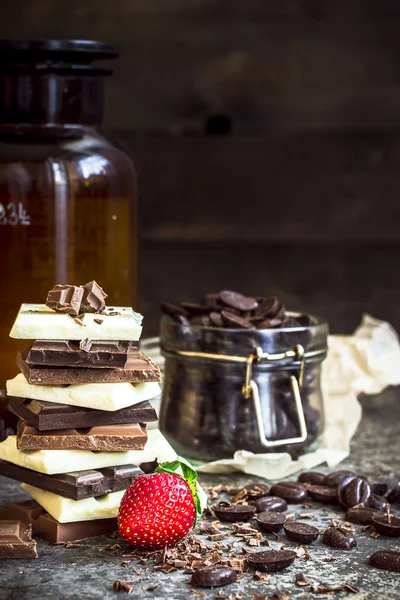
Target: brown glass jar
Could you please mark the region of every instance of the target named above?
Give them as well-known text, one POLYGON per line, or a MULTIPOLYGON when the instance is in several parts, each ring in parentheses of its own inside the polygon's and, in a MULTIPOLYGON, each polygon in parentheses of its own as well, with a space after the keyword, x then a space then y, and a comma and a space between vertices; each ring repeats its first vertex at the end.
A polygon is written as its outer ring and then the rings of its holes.
POLYGON ((294 458, 314 448, 323 429, 323 402, 320 382, 321 364, 327 353, 328 325, 321 319, 310 316, 310 326, 257 330, 223 329, 180 324, 165 315, 161 322, 160 344, 165 360, 165 367, 160 419, 160 429, 179 454, 192 460, 207 461, 232 457, 235 451, 244 449, 255 453, 288 452, 294 458))
POLYGON ((82 40, 54 41, 0 41, 0 257, 0 390, 6 380, 17 373, 16 356, 20 343, 7 337, 21 302, 44 302, 48 290, 56 283, 82 284, 94 279, 108 292, 113 305, 137 305, 137 180, 134 167, 129 156, 106 139, 100 130, 103 108, 103 83, 110 70, 96 64, 99 59, 111 59, 117 56, 116 48, 107 44, 82 40))

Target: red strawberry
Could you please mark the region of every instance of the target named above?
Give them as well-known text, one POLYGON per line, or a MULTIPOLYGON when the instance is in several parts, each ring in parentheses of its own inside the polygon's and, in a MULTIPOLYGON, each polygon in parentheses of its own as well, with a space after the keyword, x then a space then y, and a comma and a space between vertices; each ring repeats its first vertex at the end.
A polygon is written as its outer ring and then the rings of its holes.
POLYGON ((194 524, 200 503, 197 493, 202 491, 196 482, 196 473, 190 466, 179 461, 175 461, 160 466, 154 474, 144 475, 133 482, 123 496, 119 510, 118 521, 119 529, 122 536, 127 542, 134 546, 143 548, 156 549, 175 544, 185 537, 194 524), (184 472, 188 476, 189 484, 183 476, 176 474, 176 471, 184 472))

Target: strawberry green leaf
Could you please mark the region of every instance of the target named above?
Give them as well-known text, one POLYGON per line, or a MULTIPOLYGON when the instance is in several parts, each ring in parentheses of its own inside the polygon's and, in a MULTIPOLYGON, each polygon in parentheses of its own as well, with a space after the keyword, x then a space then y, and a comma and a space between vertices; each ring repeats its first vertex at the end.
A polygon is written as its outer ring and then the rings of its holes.
POLYGON ((207 495, 197 480, 197 472, 188 461, 181 457, 178 457, 175 461, 161 463, 156 470, 157 473, 166 473, 178 475, 185 479, 191 491, 196 509, 197 516, 200 516, 207 504, 207 495))

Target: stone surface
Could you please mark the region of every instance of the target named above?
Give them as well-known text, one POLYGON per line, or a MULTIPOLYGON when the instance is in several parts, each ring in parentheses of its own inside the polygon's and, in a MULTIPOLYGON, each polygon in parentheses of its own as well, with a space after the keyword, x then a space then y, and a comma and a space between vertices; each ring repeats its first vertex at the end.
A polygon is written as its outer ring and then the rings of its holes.
MULTIPOLYGON (((177 571, 167 574, 152 571, 150 563, 144 565, 134 559, 125 559, 121 555, 111 556, 104 552, 104 547, 121 541, 110 536, 80 542, 76 547, 55 547, 38 540, 39 559, 35 561, 5 561, 0 564, 0 600, 41 600, 47 597, 57 600, 77 600, 81 599, 108 600, 119 598, 112 589, 114 580, 130 581, 133 588, 129 597, 158 600, 164 599, 185 600, 191 596, 190 575, 177 571), (130 562, 125 569, 121 563, 125 560, 130 562)), ((292 567, 282 572, 272 573, 266 583, 256 581, 247 573, 240 581, 223 588, 224 595, 239 593, 243 595, 243 600, 250 600, 252 595, 271 596, 277 585, 292 598, 319 598, 340 597, 307 593, 307 589, 295 585, 295 574, 301 572, 312 585, 338 586, 346 582, 361 589, 359 594, 339 595, 362 600, 374 600, 379 597, 398 599, 400 586, 398 574, 373 569, 367 565, 368 557, 379 549, 399 549, 398 542, 386 537, 371 538, 370 531, 361 533, 361 526, 356 526, 358 547, 350 552, 336 551, 323 545, 320 540, 306 547, 313 560, 297 559, 292 567), (322 560, 331 556, 338 559, 328 564, 322 560)), ((351 456, 340 466, 361 472, 374 480, 394 482, 399 472, 399 462, 397 453, 398 423, 400 416, 400 389, 389 389, 383 395, 363 399, 364 415, 361 427, 353 443, 351 456)), ((311 509, 293 506, 289 512, 312 514, 314 519, 307 521, 322 529, 336 516, 343 519, 345 513, 339 508, 314 503, 311 509)), ((0 478, 0 507, 12 502, 23 500, 26 496, 17 483, 0 478)), ((239 476, 201 477, 204 486, 223 483, 240 487, 256 479, 239 476)), ((283 544, 288 550, 300 546, 281 537, 276 542, 271 535, 266 535, 272 549, 279 549, 283 544)), ((204 590, 204 600, 214 600, 218 590, 204 590)), ((239 552, 243 544, 235 537, 230 540, 235 542, 239 552)), ((328 472, 326 467, 317 470, 328 472)))

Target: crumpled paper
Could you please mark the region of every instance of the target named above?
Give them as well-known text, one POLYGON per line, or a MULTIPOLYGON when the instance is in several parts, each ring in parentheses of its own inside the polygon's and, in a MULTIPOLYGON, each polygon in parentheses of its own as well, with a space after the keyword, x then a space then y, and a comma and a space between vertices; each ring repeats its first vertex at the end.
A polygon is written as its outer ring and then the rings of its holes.
POLYGON ((231 459, 226 459, 203 464, 196 469, 200 472, 209 473, 226 473, 241 472, 274 480, 284 478, 300 470, 312 469, 325 462, 332 468, 343 460, 350 454, 350 442, 358 427, 362 414, 362 409, 357 397, 360 393, 377 394, 388 386, 400 384, 400 346, 398 336, 389 323, 378 320, 365 313, 360 325, 352 336, 329 336, 328 344, 329 348, 327 359, 323 362, 322 379, 322 387, 324 399, 325 427, 318 450, 303 455, 293 461, 288 453, 254 454, 244 450, 237 451, 231 459))

